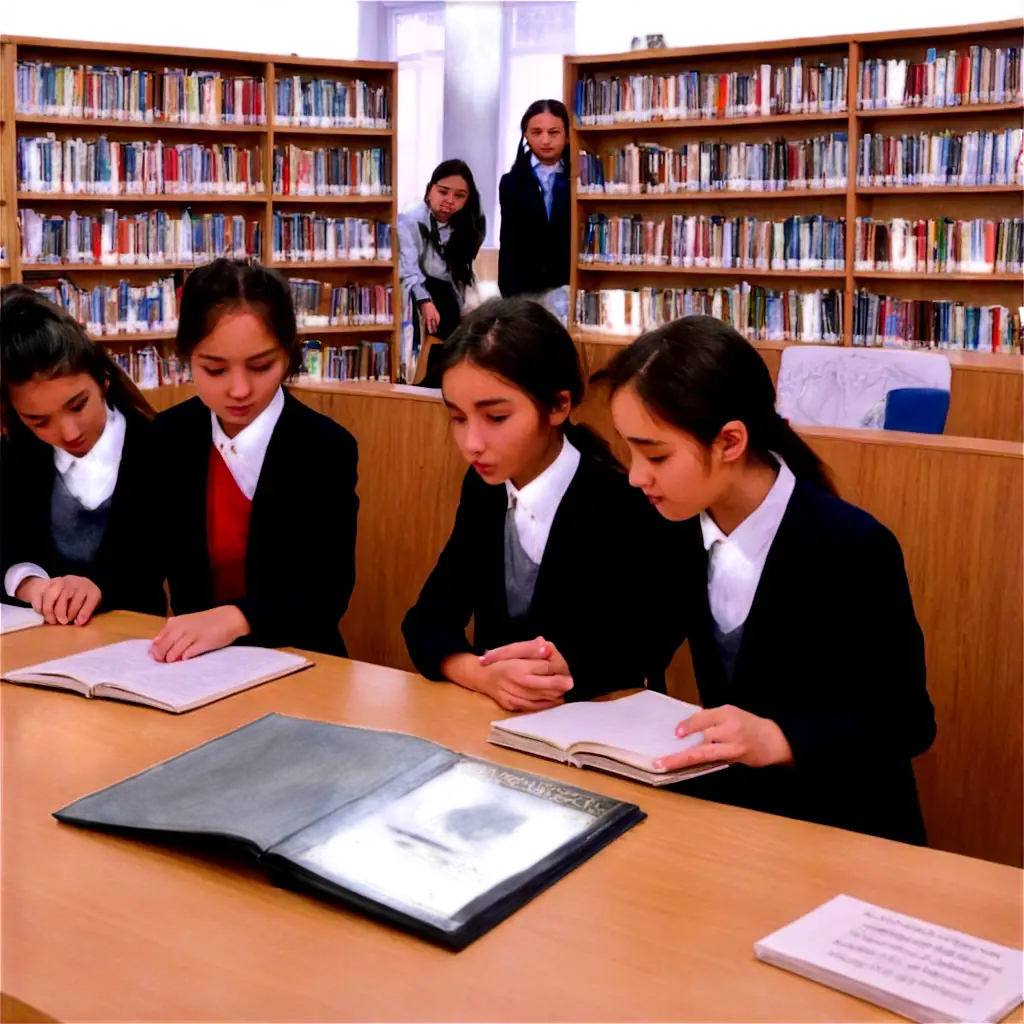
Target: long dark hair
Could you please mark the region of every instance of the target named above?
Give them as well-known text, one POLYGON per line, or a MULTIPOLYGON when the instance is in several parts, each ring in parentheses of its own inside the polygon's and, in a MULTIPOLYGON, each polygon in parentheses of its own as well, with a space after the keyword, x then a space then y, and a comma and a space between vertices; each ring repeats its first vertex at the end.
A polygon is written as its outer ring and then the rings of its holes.
POLYGON ((773 463, 772 452, 780 456, 797 478, 804 479, 834 494, 835 490, 824 463, 775 410, 775 390, 767 367, 753 346, 732 327, 711 316, 692 315, 647 332, 615 356, 606 368, 591 379, 610 382, 612 393, 630 384, 650 411, 665 422, 695 437, 708 448, 728 421, 739 420, 747 427, 749 453, 769 466, 773 463))
POLYGON ((37 376, 45 379, 86 373, 105 393, 106 402, 130 418, 139 415, 150 421, 156 414, 136 386, 101 345, 90 339, 85 329, 67 313, 27 285, 13 284, 4 287, 0 293, 0 423, 5 433, 14 434, 19 428, 27 430, 10 403, 9 387, 27 383, 37 376))
POLYGON ((474 283, 473 263, 486 236, 486 221, 481 209, 480 196, 473 176, 468 164, 459 159, 450 159, 442 162, 434 169, 424 193, 424 201, 429 205, 429 195, 432 188, 441 179, 452 176, 462 177, 467 185, 469 194, 465 205, 449 219, 451 233, 446 244, 441 243, 437 222, 431 212, 430 227, 420 224, 421 234, 443 257, 452 280, 458 287, 465 289, 474 283))
POLYGON ((542 113, 549 113, 559 118, 564 123, 566 134, 566 146, 568 146, 569 124, 569 117, 567 109, 563 103, 556 99, 543 99, 532 102, 525 112, 521 120, 521 139, 513 169, 523 166, 530 167, 531 151, 526 135, 527 128, 530 120, 535 116, 542 113))
POLYGON ((265 266, 225 258, 221 258, 193 271, 188 277, 183 287, 175 345, 179 356, 187 362, 200 342, 211 333, 223 315, 247 308, 258 317, 288 355, 290 376, 296 374, 302 365, 302 343, 297 333, 296 318, 289 285, 279 273, 265 266))
MULTIPOLYGON (((527 395, 544 416, 559 407, 561 392, 569 392, 571 408, 575 409, 583 399, 585 384, 576 348, 567 330, 557 318, 536 301, 520 297, 490 299, 467 314, 445 344, 437 370, 439 376, 465 361, 497 375, 527 395)), ((567 421, 562 426, 563 433, 578 450, 615 468, 622 469, 605 441, 588 427, 567 421)))

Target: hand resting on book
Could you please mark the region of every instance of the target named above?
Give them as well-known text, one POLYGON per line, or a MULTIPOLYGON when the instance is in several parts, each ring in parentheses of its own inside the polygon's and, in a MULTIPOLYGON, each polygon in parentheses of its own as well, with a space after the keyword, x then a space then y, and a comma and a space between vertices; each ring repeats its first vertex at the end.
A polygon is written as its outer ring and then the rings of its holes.
POLYGON ((772 720, 760 717, 731 705, 724 705, 716 708, 705 709, 680 722, 676 729, 676 735, 681 738, 700 732, 704 732, 704 742, 692 748, 656 761, 653 767, 660 771, 674 771, 710 762, 738 763, 751 767, 762 767, 792 763, 793 756, 788 742, 780 727, 772 720))
POLYGON ((86 577, 67 575, 48 579, 38 576, 28 576, 17 588, 16 597, 30 605, 37 613, 43 615, 46 624, 65 624, 86 625, 102 599, 100 588, 92 581, 86 577))
POLYGON ((234 605, 225 605, 203 611, 169 618, 151 644, 150 653, 155 660, 161 662, 173 662, 195 657, 201 654, 228 646, 236 640, 250 633, 250 626, 240 609, 234 605))

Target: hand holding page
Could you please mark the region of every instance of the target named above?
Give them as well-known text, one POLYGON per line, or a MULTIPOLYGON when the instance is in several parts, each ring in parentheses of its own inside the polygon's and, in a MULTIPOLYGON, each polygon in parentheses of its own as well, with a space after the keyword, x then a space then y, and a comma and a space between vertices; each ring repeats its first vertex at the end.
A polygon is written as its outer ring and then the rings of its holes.
POLYGON ((42 625, 45 621, 42 615, 29 608, 14 605, 0 604, 0 634, 3 634, 42 625))

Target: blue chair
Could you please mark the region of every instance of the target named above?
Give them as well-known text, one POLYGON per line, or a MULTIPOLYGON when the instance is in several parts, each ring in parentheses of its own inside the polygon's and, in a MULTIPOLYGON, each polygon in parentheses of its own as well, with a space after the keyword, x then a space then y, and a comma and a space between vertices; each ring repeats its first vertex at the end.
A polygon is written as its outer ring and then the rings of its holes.
POLYGON ((886 396, 885 411, 883 429, 930 434, 943 434, 950 401, 950 391, 934 388, 901 388, 889 391, 886 396))

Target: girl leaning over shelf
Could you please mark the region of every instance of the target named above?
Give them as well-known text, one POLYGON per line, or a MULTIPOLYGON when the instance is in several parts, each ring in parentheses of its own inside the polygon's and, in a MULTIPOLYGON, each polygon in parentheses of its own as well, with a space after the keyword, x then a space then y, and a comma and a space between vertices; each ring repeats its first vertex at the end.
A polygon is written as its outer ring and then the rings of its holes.
POLYGON ((567 153, 569 118, 565 105, 556 99, 537 100, 527 108, 521 121, 522 138, 513 167, 502 177, 499 187, 501 218, 499 261, 499 286, 502 296, 526 295, 537 298, 566 324, 568 317, 568 288, 571 258, 571 229, 567 153))
POLYGON ((189 363, 198 396, 160 414, 153 423, 149 459, 153 528, 149 575, 168 584, 173 615, 153 641, 151 652, 158 661, 177 661, 240 641, 267 647, 294 646, 332 654, 346 654, 338 626, 353 589, 357 509, 355 440, 342 427, 288 395, 282 385, 300 366, 302 349, 287 283, 271 269, 220 258, 190 273, 183 288, 176 345, 179 356, 189 363))
MULTIPOLYGON (((473 265, 486 234, 485 218, 481 211, 480 197, 470 168, 463 160, 451 159, 442 162, 433 170, 422 200, 403 211, 398 217, 400 275, 403 288, 403 300, 409 300, 411 308, 413 337, 419 339, 422 332, 445 341, 459 324, 467 290, 475 281, 473 265)), ((441 355, 436 345, 428 355, 426 384, 437 386, 433 369, 441 355)))
POLYGON ((12 285, 3 288, 0 316, 0 401, 3 422, 2 573, 5 595, 32 606, 49 623, 85 625, 98 610, 122 607, 159 613, 166 607, 159 583, 146 588, 132 572, 139 547, 146 542, 139 479, 146 436, 153 412, 130 380, 74 319, 26 286, 12 285))
MULTIPOLYGON (((575 347, 565 328, 542 305, 527 299, 492 299, 470 313, 445 345, 439 371, 454 440, 469 466, 450 538, 402 626, 408 649, 417 669, 430 680, 449 680, 490 697, 505 710, 540 710, 568 700, 584 700, 616 689, 644 686, 643 666, 633 649, 643 618, 645 561, 636 557, 633 543, 654 543, 666 527, 650 505, 635 491, 601 439, 568 418, 583 396, 583 380, 575 347), (465 634, 471 617, 474 623, 474 643, 465 634)), ((663 678, 650 674, 648 685, 663 686, 663 678)))
POLYGON ((775 411, 775 393, 767 368, 755 349, 734 329, 709 316, 689 316, 649 332, 616 355, 602 375, 610 382, 612 419, 631 452, 630 480, 665 518, 680 525, 670 545, 658 551, 660 612, 649 627, 654 663, 666 663, 683 640, 688 638, 703 710, 678 726, 679 736, 703 731, 703 743, 663 762, 666 770, 708 762, 730 762, 732 768, 686 782, 685 793, 914 843, 925 839, 911 759, 929 748, 936 734, 933 708, 927 692, 923 638, 914 611, 900 546, 890 531, 864 511, 839 499, 819 458, 775 411))

